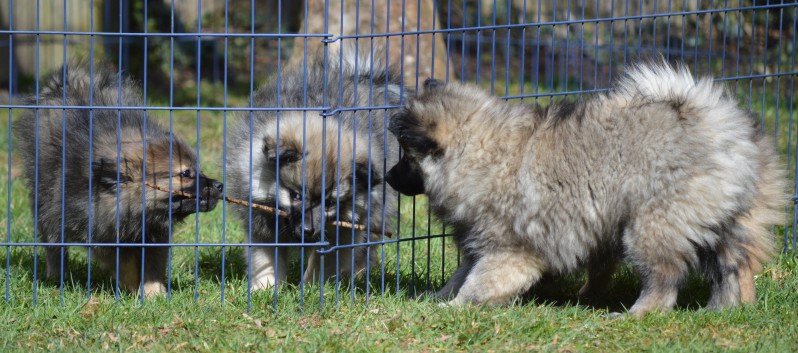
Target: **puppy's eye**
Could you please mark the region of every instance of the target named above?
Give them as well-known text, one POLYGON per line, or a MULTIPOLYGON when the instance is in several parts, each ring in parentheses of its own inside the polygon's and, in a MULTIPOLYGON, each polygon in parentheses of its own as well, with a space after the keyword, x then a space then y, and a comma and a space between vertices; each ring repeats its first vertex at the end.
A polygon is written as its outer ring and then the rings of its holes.
POLYGON ((336 199, 334 198, 330 198, 326 200, 325 205, 326 208, 334 208, 336 205, 336 199))
POLYGON ((195 178, 195 176, 194 172, 190 169, 185 169, 187 170, 184 170, 178 175, 183 178, 187 178, 191 179, 195 178))
POLYGON ((294 201, 302 201, 302 195, 303 194, 292 191, 291 190, 290 195, 291 199, 294 201))

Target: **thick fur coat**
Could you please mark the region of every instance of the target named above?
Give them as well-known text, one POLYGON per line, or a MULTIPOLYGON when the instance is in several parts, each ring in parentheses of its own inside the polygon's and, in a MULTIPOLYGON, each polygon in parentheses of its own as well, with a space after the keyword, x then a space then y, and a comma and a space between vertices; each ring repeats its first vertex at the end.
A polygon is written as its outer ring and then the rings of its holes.
MULTIPOLYGON (((91 72, 86 64, 77 64, 56 71, 44 80, 40 93, 27 99, 29 105, 50 106, 82 106, 78 108, 29 110, 14 123, 15 143, 25 164, 23 176, 30 191, 30 199, 38 227, 38 240, 49 243, 167 243, 169 239, 169 223, 180 221, 190 214, 212 210, 221 196, 222 184, 203 175, 197 168, 195 152, 179 138, 152 121, 146 121, 143 110, 108 108, 113 107, 140 107, 144 105, 137 85, 130 78, 119 79, 117 73, 99 65, 91 72), (145 187, 144 180, 161 187, 199 195, 199 199, 190 199, 145 187)), ((119 248, 119 286, 130 291, 143 290, 146 295, 164 292, 168 247, 126 247, 119 248), (142 250, 145 254, 142 278, 142 250)), ((66 248, 48 245, 45 249, 48 278, 58 279, 67 268, 66 248)), ((109 272, 116 273, 116 248, 108 246, 94 247, 92 255, 109 272)))
MULTIPOLYGON (((355 245, 370 240, 368 232, 340 228, 330 225, 336 221, 367 224, 373 230, 389 228, 390 223, 386 216, 392 214, 396 202, 394 192, 387 192, 383 179, 386 169, 398 159, 398 147, 394 137, 387 133, 386 124, 392 109, 362 109, 366 107, 398 107, 405 92, 401 85, 401 76, 386 66, 377 51, 372 57, 368 47, 357 50, 353 47, 344 46, 341 52, 333 51, 328 55, 326 74, 323 54, 317 53, 306 66, 298 65, 272 77, 253 97, 253 107, 286 108, 290 110, 243 112, 236 117, 228 137, 227 172, 232 196, 284 210, 288 215, 286 219, 244 207, 235 207, 244 229, 255 243, 317 243, 323 240, 338 248, 324 257, 325 275, 320 274, 321 257, 315 252, 311 253, 304 277, 305 282, 336 275, 349 276, 360 271, 377 256, 367 254, 369 247, 355 245), (323 118, 318 111, 296 110, 303 107, 328 107, 337 113, 323 118)), ((253 291, 270 287, 287 279, 289 247, 262 246, 253 248, 248 261, 253 291)))
POLYGON ((609 281, 617 260, 628 259, 643 277, 643 292, 629 311, 638 315, 654 310, 669 310, 676 302, 678 289, 691 269, 700 269, 712 284, 709 308, 724 308, 755 300, 754 276, 771 254, 775 243, 768 227, 780 221, 785 200, 784 177, 772 140, 762 133, 753 115, 739 108, 736 101, 708 77, 696 81, 687 70, 660 63, 632 67, 610 92, 573 103, 555 104, 548 108, 505 102, 469 85, 428 80, 425 92, 409 102, 392 120, 389 127, 405 151, 403 159, 388 173, 387 182, 405 194, 427 193, 434 211, 457 229, 457 241, 467 259, 438 294, 454 303, 508 303, 534 285, 544 273, 563 274, 587 267, 588 281, 581 294, 600 293, 609 281))

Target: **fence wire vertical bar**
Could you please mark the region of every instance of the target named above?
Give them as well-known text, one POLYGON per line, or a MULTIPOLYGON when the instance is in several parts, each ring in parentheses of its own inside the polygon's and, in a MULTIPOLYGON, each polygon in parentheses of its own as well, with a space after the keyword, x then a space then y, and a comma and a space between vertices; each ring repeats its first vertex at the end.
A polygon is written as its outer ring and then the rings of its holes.
MULTIPOLYGON (((353 109, 359 105, 358 93, 359 83, 358 71, 359 61, 359 38, 355 38, 354 43, 355 51, 354 64, 354 73, 356 76, 354 80, 353 93, 353 109)), ((354 248, 347 249, 350 253, 349 257, 350 275, 349 285, 350 303, 354 304, 355 298, 354 275, 355 266, 354 265, 354 248)), ((353 111, 352 119, 353 123, 352 132, 352 148, 353 158, 351 167, 353 171, 356 170, 355 158, 357 141, 357 111, 353 111)), ((356 0, 355 13, 355 34, 359 36, 360 4, 360 0, 356 0)), ((352 173, 352 210, 353 214, 356 203, 356 173, 352 173)), ((350 233, 350 244, 355 244, 355 231, 353 228, 350 233)), ((338 152, 339 161, 341 160, 340 155, 340 148, 338 152)), ((343 76, 340 80, 343 81, 343 76)))
MULTIPOLYGON (((564 91, 567 92, 569 91, 569 68, 570 30, 570 24, 562 24, 562 26, 565 26, 565 39, 564 43, 565 55, 565 60, 563 60, 563 71, 562 78, 564 82, 564 91)), ((571 0, 566 0, 566 12, 565 19, 566 23, 571 21, 571 0)), ((552 87, 552 94, 554 91, 554 87, 552 87)), ((552 71, 556 73, 556 69, 552 71)))
MULTIPOLYGON (((767 73, 767 61, 768 39, 769 18, 770 10, 764 10, 765 14, 765 23, 763 37, 764 48, 763 51, 762 65, 763 69, 762 72, 767 73)), ((761 126, 764 133, 765 125, 765 108, 766 104, 765 97, 767 86, 767 80, 763 77, 762 82, 761 103, 762 101, 761 114, 762 124, 761 126)), ((778 119, 778 115, 776 115, 776 120, 778 119)), ((778 57, 777 61, 781 59, 778 57)))
POLYGON ((491 88, 490 90, 491 94, 495 94, 495 79, 496 75, 495 68, 496 42, 496 30, 495 26, 497 25, 496 18, 496 14, 497 10, 496 5, 496 1, 494 0, 492 8, 492 19, 491 40, 491 68, 490 72, 491 78, 491 88))
MULTIPOLYGON (((277 71, 276 92, 276 96, 277 108, 282 107, 281 96, 282 62, 282 38, 278 36, 278 50, 276 70, 277 71)), ((280 263, 279 248, 275 246, 274 252, 275 258, 275 270, 273 292, 273 300, 272 304, 274 314, 277 315, 278 293, 278 285, 277 281, 279 274, 280 263)), ((275 155, 280 156, 280 142, 281 116, 282 112, 279 108, 276 112, 276 136, 275 155)), ((254 70, 255 42, 253 36, 251 47, 252 53, 250 77, 250 92, 254 92, 254 70)), ((279 216, 275 213, 275 224, 274 228, 275 240, 275 244, 279 243, 279 225, 280 220, 279 216)), ((275 185, 276 191, 276 195, 279 195, 280 173, 276 173, 275 185)), ((252 6, 252 33, 255 33, 254 29, 255 19, 254 15, 255 11, 254 0, 252 6)), ((275 197, 275 209, 279 209, 280 205, 280 197, 275 197)), ((280 170, 280 159, 277 157, 276 166, 276 170, 280 170)), ((250 136, 252 133, 252 113, 250 113, 250 136)), ((250 167, 250 186, 252 184, 251 165, 250 167)), ((252 163, 251 146, 250 144, 250 164, 252 163)), ((255 104, 251 95, 251 107, 255 104)), ((250 207, 250 223, 252 215, 252 210, 250 207)), ((247 268, 251 268, 251 258, 247 268)), ((250 243, 252 229, 250 224, 250 243)), ((250 191, 250 202, 252 202, 252 197, 250 191)), ((248 311, 249 309, 249 297, 248 299, 248 311)), ((280 28, 278 33, 282 33, 280 28)), ((289 264, 283 264, 284 267, 289 264)))
MULTIPOLYGON (((307 194, 307 159, 302 157, 301 196, 302 194, 301 211, 301 242, 303 245, 300 249, 300 269, 305 270, 305 248, 306 236, 305 238, 306 220, 305 218, 308 199, 307 194)), ((308 86, 307 82, 308 70, 307 54, 308 46, 308 36, 303 36, 303 59, 302 63, 303 75, 303 81, 302 108, 308 108, 308 86)), ((307 155, 307 109, 302 110, 302 155, 307 155)), ((304 311, 305 280, 304 275, 300 277, 300 312, 304 311)), ((308 6, 307 1, 304 4, 304 12, 305 34, 308 34, 308 6)), ((275 232, 280 231, 275 228, 275 232)))
MULTIPOLYGON (((66 195, 65 187, 66 185, 66 153, 67 135, 66 123, 67 115, 66 108, 61 109, 62 116, 61 137, 62 138, 61 161, 61 226, 60 224, 61 232, 60 236, 61 244, 65 244, 65 217, 66 195)), ((67 74, 66 70, 67 52, 67 35, 64 33, 62 44, 63 45, 62 52, 63 57, 62 78, 63 87, 62 98, 62 105, 67 106, 66 94, 67 88, 67 74)), ((59 277, 59 302, 63 305, 64 283, 65 248, 63 245, 59 247, 59 262, 60 266, 59 277)), ((63 26, 65 33, 68 29, 67 24, 67 0, 63 0, 63 26)))
MULTIPOLYGON (((594 25, 594 39, 595 37, 594 46, 594 63, 593 68, 594 72, 593 79, 593 88, 594 90, 598 89, 599 85, 598 77, 599 65, 599 35, 600 23, 596 22, 594 25)), ((596 0, 596 11, 595 16, 597 21, 600 17, 600 0, 596 0)), ((583 6, 585 6, 584 3, 583 1, 583 6)))
POLYGON ((640 0, 639 5, 639 12, 640 20, 638 23, 638 33, 637 56, 638 61, 640 59, 642 54, 641 53, 643 45, 643 26, 644 16, 643 18, 644 12, 644 4, 643 0, 640 0))
MULTIPOLYGON (((385 238, 387 202, 387 198, 388 192, 393 192, 393 190, 388 190, 385 182, 381 184, 383 195, 382 203, 381 232, 381 261, 380 292, 383 297, 386 293, 385 286, 386 253, 385 248, 385 238)), ((383 111, 383 175, 385 175, 389 166, 387 164, 388 159, 389 133, 387 129, 388 125, 389 113, 387 109, 383 111)), ((389 58, 390 38, 385 37, 385 61, 386 65, 390 63, 389 58)), ((384 102, 389 102, 389 92, 387 81, 384 91, 384 102)), ((387 0, 386 11, 386 18, 390 20, 390 0, 387 0)), ((390 21, 386 21, 386 33, 390 33, 390 21)), ((400 101, 404 93, 400 87, 400 101)), ((397 216, 397 223, 401 222, 397 216)))
MULTIPOLYGON (((398 294, 400 286, 400 275, 399 277, 401 263, 400 250, 401 249, 399 240, 396 243, 396 289, 398 294)), ((401 33, 400 40, 400 58, 404 58, 405 52, 404 44, 405 30, 405 16, 401 16, 401 20, 400 29, 401 33)), ((399 72, 401 73, 400 78, 400 86, 404 88, 405 82, 404 83, 405 76, 404 59, 400 60, 400 67, 399 72)), ((400 238, 401 222, 397 222, 397 238, 400 238)), ((406 6, 405 0, 402 0, 402 14, 404 14, 406 6)), ((401 209, 401 196, 397 202, 397 209, 401 209)), ((411 257, 411 264, 414 264, 414 251, 411 257)), ((414 266, 411 266, 412 275, 414 276, 414 266)), ((397 213, 397 218, 401 219, 401 213, 397 213)), ((415 219, 415 215, 413 213, 413 219, 415 219)), ((411 288, 411 293, 415 293, 414 292, 411 288)), ((417 88, 414 92, 418 92, 417 88)), ((414 283, 413 279, 410 280, 414 283)), ((465 7, 465 1, 463 6, 465 7)))
POLYGON ((666 22, 666 60, 670 60, 671 52, 671 20, 672 4, 672 0, 668 0, 667 11, 668 14, 666 22))
MULTIPOLYGON (((7 169, 8 173, 7 178, 7 220, 6 224, 7 238, 7 242, 11 244, 11 222, 12 224, 11 211, 12 180, 11 176, 12 160, 12 140, 13 108, 8 108, 8 120, 7 169)), ((9 76, 8 99, 9 105, 13 105, 13 85, 15 74, 13 67, 14 63, 13 56, 14 52, 13 33, 14 28, 13 25, 14 18, 13 13, 13 1, 9 1, 9 76)), ((5 300, 7 304, 10 300, 10 287, 11 245, 7 245, 6 250, 5 292, 5 300)))
MULTIPOLYGON (((698 74, 698 38, 699 30, 700 14, 696 11, 695 16, 695 31, 693 41, 694 55, 694 59, 693 57, 694 63, 693 74, 698 74)), ((696 0, 696 10, 700 10, 700 0, 696 0)))
MULTIPOLYGON (((792 49, 791 72, 795 73, 796 63, 796 38, 798 35, 796 32, 798 20, 798 6, 793 8, 792 49)), ((798 222, 798 204, 794 199, 793 204, 792 242, 792 249, 793 253, 798 252, 798 247, 795 246, 798 239, 798 231, 796 231, 796 226, 798 222)), ((795 164, 793 177, 794 181, 793 190, 793 196, 798 192, 798 160, 797 158, 794 163, 795 164)), ((790 99, 789 108, 789 133, 792 133, 793 121, 793 109, 794 99, 790 99)), ((793 145, 792 138, 788 138, 788 163, 793 160, 789 157, 789 146, 794 146, 793 152, 798 159, 798 155, 798 141, 793 145)), ((790 97, 794 97, 795 75, 790 75, 790 97)), ((784 244, 784 251, 786 254, 789 245, 787 227, 785 227, 784 244)), ((790 169, 788 164, 787 171, 790 169)))
MULTIPOLYGON (((40 34, 36 33, 35 56, 35 103, 36 101, 35 116, 36 121, 35 124, 35 146, 34 201, 34 232, 33 236, 34 242, 38 242, 38 222, 39 178, 39 125, 40 121, 39 116, 40 110, 38 107, 40 103, 40 34)), ((33 306, 37 308, 38 262, 38 250, 36 244, 33 247, 33 258, 34 262, 33 269, 33 306)), ((40 0, 36 0, 36 32, 40 31, 40 0)))
MULTIPOLYGON (((322 104, 325 108, 329 106, 328 87, 329 53, 328 42, 322 39, 323 61, 323 81, 322 104)), ((327 277, 325 273, 325 263, 327 254, 317 253, 316 256, 319 256, 319 266, 320 280, 319 288, 320 292, 319 297, 320 302, 319 305, 320 311, 324 311, 324 297, 325 281, 327 277)), ((327 168, 329 168, 326 162, 326 158, 322 158, 321 175, 322 175, 321 184, 322 186, 321 199, 325 206, 327 201, 327 168)), ((326 115, 322 117, 322 131, 324 131, 322 138, 322 151, 327 151, 327 133, 326 135, 328 120, 326 115)), ((323 27, 324 33, 329 33, 329 1, 325 0, 324 7, 324 22, 323 27)), ((326 236, 326 226, 323 225, 320 230, 320 242, 325 244, 326 236)), ((278 8, 282 2, 278 1, 278 8)), ((282 11, 278 10, 279 14, 282 11)))
MULTIPOLYGON (((202 13, 201 0, 197 0, 197 40, 196 44, 197 56, 196 60, 197 108, 201 107, 201 51, 202 13)), ((196 112, 196 144, 195 187, 195 195, 200 195, 200 159, 201 153, 200 138, 201 140, 200 132, 201 126, 199 108, 196 112)), ((195 245, 194 250, 194 298, 195 304, 198 300, 199 292, 199 247, 195 245)), ((195 225, 195 244, 199 244, 199 219, 200 197, 195 197, 195 211, 194 215, 195 225)))
MULTIPOLYGON (((396 244, 396 265, 397 271, 395 272, 396 276, 396 295, 399 291, 399 270, 398 272, 399 264, 399 241, 396 244)), ((398 229, 401 222, 401 212, 399 208, 399 201, 400 197, 397 197, 397 230, 396 235, 397 239, 401 238, 398 229)), ((383 275, 381 280, 383 289, 383 293, 385 293, 385 249, 384 251, 385 245, 383 245, 383 260, 382 267, 383 275)), ((389 64, 390 42, 390 38, 386 37, 385 62, 389 64)), ((390 0, 387 0, 386 9, 386 18, 390 19, 390 0)), ((387 121, 384 125, 383 133, 386 139, 388 138, 387 121)), ((385 158, 385 163, 387 164, 388 143, 387 142, 384 148, 385 158)), ((386 33, 391 33, 390 28, 391 21, 386 21, 386 33)), ((385 217, 383 217, 383 227, 382 238, 384 241, 385 235, 385 217)), ((400 97, 404 97, 404 86, 400 84, 400 97)), ((386 190, 386 186, 383 184, 383 192, 396 192, 392 190, 386 190)), ((384 204, 383 209, 387 209, 387 202, 384 197, 384 204)), ((386 88, 385 96, 387 103, 388 91, 386 88)), ((388 112, 386 109, 385 114, 385 118, 388 119, 388 112)), ((403 78, 404 72, 400 71, 399 74, 403 78)), ((396 151, 396 153, 401 153, 400 151, 396 151)))
POLYGON ((614 37, 614 23, 615 13, 615 0, 611 0, 610 7, 610 13, 611 19, 609 22, 609 43, 608 48, 609 46, 608 61, 608 82, 612 82, 613 65, 614 51, 614 45, 613 41, 614 37))
POLYGON ((721 66, 721 70, 720 77, 724 79, 726 74, 725 70, 726 66, 725 65, 726 57, 727 29, 727 25, 729 13, 727 9, 728 9, 728 0, 724 0, 723 6, 725 11, 723 13, 723 39, 722 43, 721 66))
MULTIPOLYGON (((92 245, 93 235, 92 228, 93 220, 93 202, 92 198, 93 180, 93 171, 92 164, 88 163, 87 171, 88 175, 87 212, 87 222, 89 225, 87 232, 87 244, 92 245)), ((92 141, 88 147, 88 160, 93 161, 93 134, 94 112, 92 108, 94 101, 93 85, 89 85, 89 135, 88 140, 92 141)), ((91 270, 92 250, 92 246, 87 246, 87 301, 91 299, 91 270)), ((94 34, 90 35, 89 58, 89 81, 94 83, 94 34)), ((91 8, 90 13, 90 31, 94 33, 94 0, 90 4, 91 8)))
MULTIPOLYGON (((169 160, 169 175, 168 188, 171 195, 173 188, 173 147, 174 117, 174 83, 174 75, 172 74, 169 79, 169 131, 170 135, 169 160)), ((170 19, 170 64, 169 69, 170 74, 174 72, 175 28, 175 0, 171 0, 170 19)), ((172 258, 173 252, 169 246, 167 260, 167 302, 171 303, 172 258)), ((168 240, 171 245, 173 242, 173 234, 172 213, 169 211, 168 222, 168 240)), ((169 209, 172 209, 172 199, 170 196, 169 201, 169 209)))
MULTIPOLYGON (((143 137, 142 144, 142 169, 142 176, 143 174, 141 189, 142 187, 142 215, 141 219, 142 229, 142 244, 146 244, 146 215, 147 211, 146 204, 146 187, 145 183, 147 176, 147 125, 148 111, 142 108, 143 120, 142 133, 143 137)), ((143 42, 143 103, 146 107, 147 101, 147 75, 148 37, 144 35, 143 42)), ((143 305, 145 296, 144 287, 145 280, 146 256, 147 248, 142 246, 141 251, 140 286, 140 300, 143 305)), ((144 29, 145 35, 148 31, 148 6, 149 0, 144 0, 144 29)), ((157 248, 154 248, 149 251, 157 251, 157 248)))
MULTIPOLYGON (((372 0, 371 9, 371 16, 369 44, 369 89, 368 104, 369 108, 374 106, 373 94, 374 86, 373 78, 374 74, 374 52, 375 28, 373 19, 375 18, 374 0, 372 0)), ((371 175, 374 167, 372 164, 372 147, 373 117, 373 109, 368 109, 368 133, 367 170, 368 174, 366 184, 368 191, 373 187, 371 175)), ((365 276, 365 304, 368 308, 370 301, 370 296, 371 250, 371 244, 365 247, 366 254, 365 257, 366 261, 365 276)), ((364 235, 367 243, 371 243, 371 192, 366 192, 366 230, 364 235)), ((434 46, 433 48, 433 58, 434 56, 434 46)), ((388 104, 387 100, 384 104, 388 104)), ((357 249, 353 248, 353 252, 357 249)))
MULTIPOLYGON (((343 98, 343 67, 343 39, 340 39, 338 54, 338 97, 339 107, 342 106, 343 98)), ((335 265, 336 269, 335 284, 335 304, 337 310, 340 304, 340 286, 341 282, 340 275, 340 249, 336 249, 335 254, 335 265)), ((340 187, 341 183, 341 161, 337 160, 336 167, 336 221, 340 221, 341 197, 340 187)), ((340 111, 336 114, 337 122, 336 120, 337 136, 336 145, 337 151, 341 151, 341 126, 342 114, 340 111)), ((340 20, 339 33, 344 34, 344 4, 342 0, 340 8, 340 20)), ((335 242, 335 246, 339 246, 340 242, 341 232, 339 227, 336 227, 335 242)))
MULTIPOLYGON (((220 302, 224 305, 225 299, 225 286, 226 276, 225 267, 226 263, 227 225, 227 202, 222 202, 222 226, 221 239, 222 245, 220 250, 221 254, 220 295, 220 302)), ((229 0, 225 0, 224 11, 224 48, 223 53, 224 57, 223 80, 223 107, 228 109, 228 74, 229 14, 229 0)), ((228 126, 227 122, 228 114, 228 110, 223 110, 223 137, 221 165, 222 169, 222 185, 224 185, 221 193, 224 200, 227 196, 227 146, 228 126)))
MULTIPOLYGON (((125 0, 119 1, 119 26, 118 47, 117 60, 118 58, 117 77, 117 103, 116 108, 117 112, 116 139, 116 181, 120 184, 121 176, 121 138, 122 110, 120 109, 122 100, 122 74, 123 38, 124 6, 125 0)), ((115 240, 117 245, 115 249, 115 300, 119 301, 119 286, 120 264, 120 257, 121 249, 118 245, 120 244, 121 216, 121 201, 120 188, 115 188, 116 197, 115 201, 116 205, 115 215, 116 219, 115 240)))
MULTIPOLYGON (((249 109, 248 113, 249 133, 248 180, 249 189, 247 197, 250 204, 252 203, 253 167, 253 119, 254 93, 254 68, 255 45, 254 39, 255 29, 255 0, 250 0, 250 34, 251 32, 250 41, 249 80, 249 109)), ((248 208, 247 227, 247 239, 249 244, 247 247, 247 280, 246 301, 247 312, 251 311, 252 279, 252 215, 253 211, 252 208, 248 208)), ((273 308, 276 313, 276 297, 277 285, 274 285, 274 303, 273 308)), ((278 70, 278 96, 279 94, 279 68, 278 70)), ((277 249, 275 246, 275 259, 277 259, 277 249)), ((279 183, 279 172, 277 175, 277 183, 279 183)), ((279 117, 278 119, 278 134, 279 132, 279 117)), ((278 53, 281 48, 278 44, 278 53)), ((279 204, 279 196, 276 199, 279 204)), ((278 97, 278 107, 279 105, 279 95, 278 97)), ((279 167, 279 158, 278 160, 278 169, 279 167)))
MULTIPOLYGON (((709 25, 707 27, 708 37, 707 44, 708 42, 707 55, 707 74, 713 74, 712 63, 712 34, 714 31, 712 24, 712 19, 713 13, 711 12, 707 14, 708 20, 709 25)), ((713 0, 709 0, 709 11, 713 10, 714 2, 713 0)), ((699 73, 698 71, 693 74, 698 75, 699 73)))

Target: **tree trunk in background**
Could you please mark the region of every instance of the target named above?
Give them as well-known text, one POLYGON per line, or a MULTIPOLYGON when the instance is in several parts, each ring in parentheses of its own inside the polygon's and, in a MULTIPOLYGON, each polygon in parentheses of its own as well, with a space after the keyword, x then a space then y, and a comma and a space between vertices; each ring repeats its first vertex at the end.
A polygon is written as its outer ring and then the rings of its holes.
MULTIPOLYGON (((405 32, 427 31, 440 28, 437 12, 432 0, 406 1, 404 10, 401 0, 390 0, 359 1, 351 0, 344 0, 342 12, 341 0, 329 0, 328 32, 334 36, 345 35, 363 35, 405 32)), ((446 79, 447 62, 445 33, 418 35, 398 35, 387 37, 387 47, 390 64, 398 68, 403 64, 405 84, 410 87, 415 87, 418 79, 419 86, 427 78, 432 77, 446 79)), ((324 33, 325 17, 325 0, 307 0, 307 22, 304 18, 305 14, 304 8, 299 12, 301 27, 298 33, 324 33)), ((307 51, 309 55, 323 47, 320 37, 303 38, 299 37, 294 40, 294 46, 289 62, 294 65, 301 65, 303 61, 305 41, 307 44, 307 51)), ((367 48, 372 43, 371 38, 362 37, 356 40, 360 48, 367 48)), ((374 47, 386 47, 386 36, 373 38, 374 47)), ((343 40, 351 43, 355 42, 355 38, 345 38, 328 44, 329 48, 338 47, 343 40)))

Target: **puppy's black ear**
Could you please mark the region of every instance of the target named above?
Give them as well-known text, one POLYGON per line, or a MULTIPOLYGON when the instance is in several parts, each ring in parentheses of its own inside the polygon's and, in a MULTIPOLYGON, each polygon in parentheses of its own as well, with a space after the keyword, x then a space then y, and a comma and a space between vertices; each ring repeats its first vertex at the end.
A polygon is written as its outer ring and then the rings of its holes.
POLYGON ((391 118, 388 129, 397 139, 402 147, 406 150, 411 150, 416 153, 437 156, 441 154, 443 150, 439 144, 430 135, 437 126, 436 122, 429 122, 425 125, 409 108, 401 108, 391 118))
POLYGON ((391 115, 390 120, 388 126, 388 130, 396 136, 398 137, 400 134, 405 121, 409 119, 408 115, 410 114, 409 110, 403 106, 402 108, 398 109, 391 115))
POLYGON ((365 190, 368 189, 369 184, 372 187, 376 186, 382 183, 382 179, 376 169, 374 165, 369 166, 367 162, 359 162, 356 164, 355 175, 356 182, 359 188, 360 187, 365 190))
POLYGON ((429 78, 425 80, 424 85, 425 90, 429 91, 437 89, 442 87, 446 84, 443 81, 432 78, 429 78))
POLYGON ((114 188, 120 184, 131 182, 132 178, 123 170, 117 173, 117 167, 116 160, 113 160, 104 158, 100 158, 92 162, 92 170, 93 178, 103 187, 114 188))

